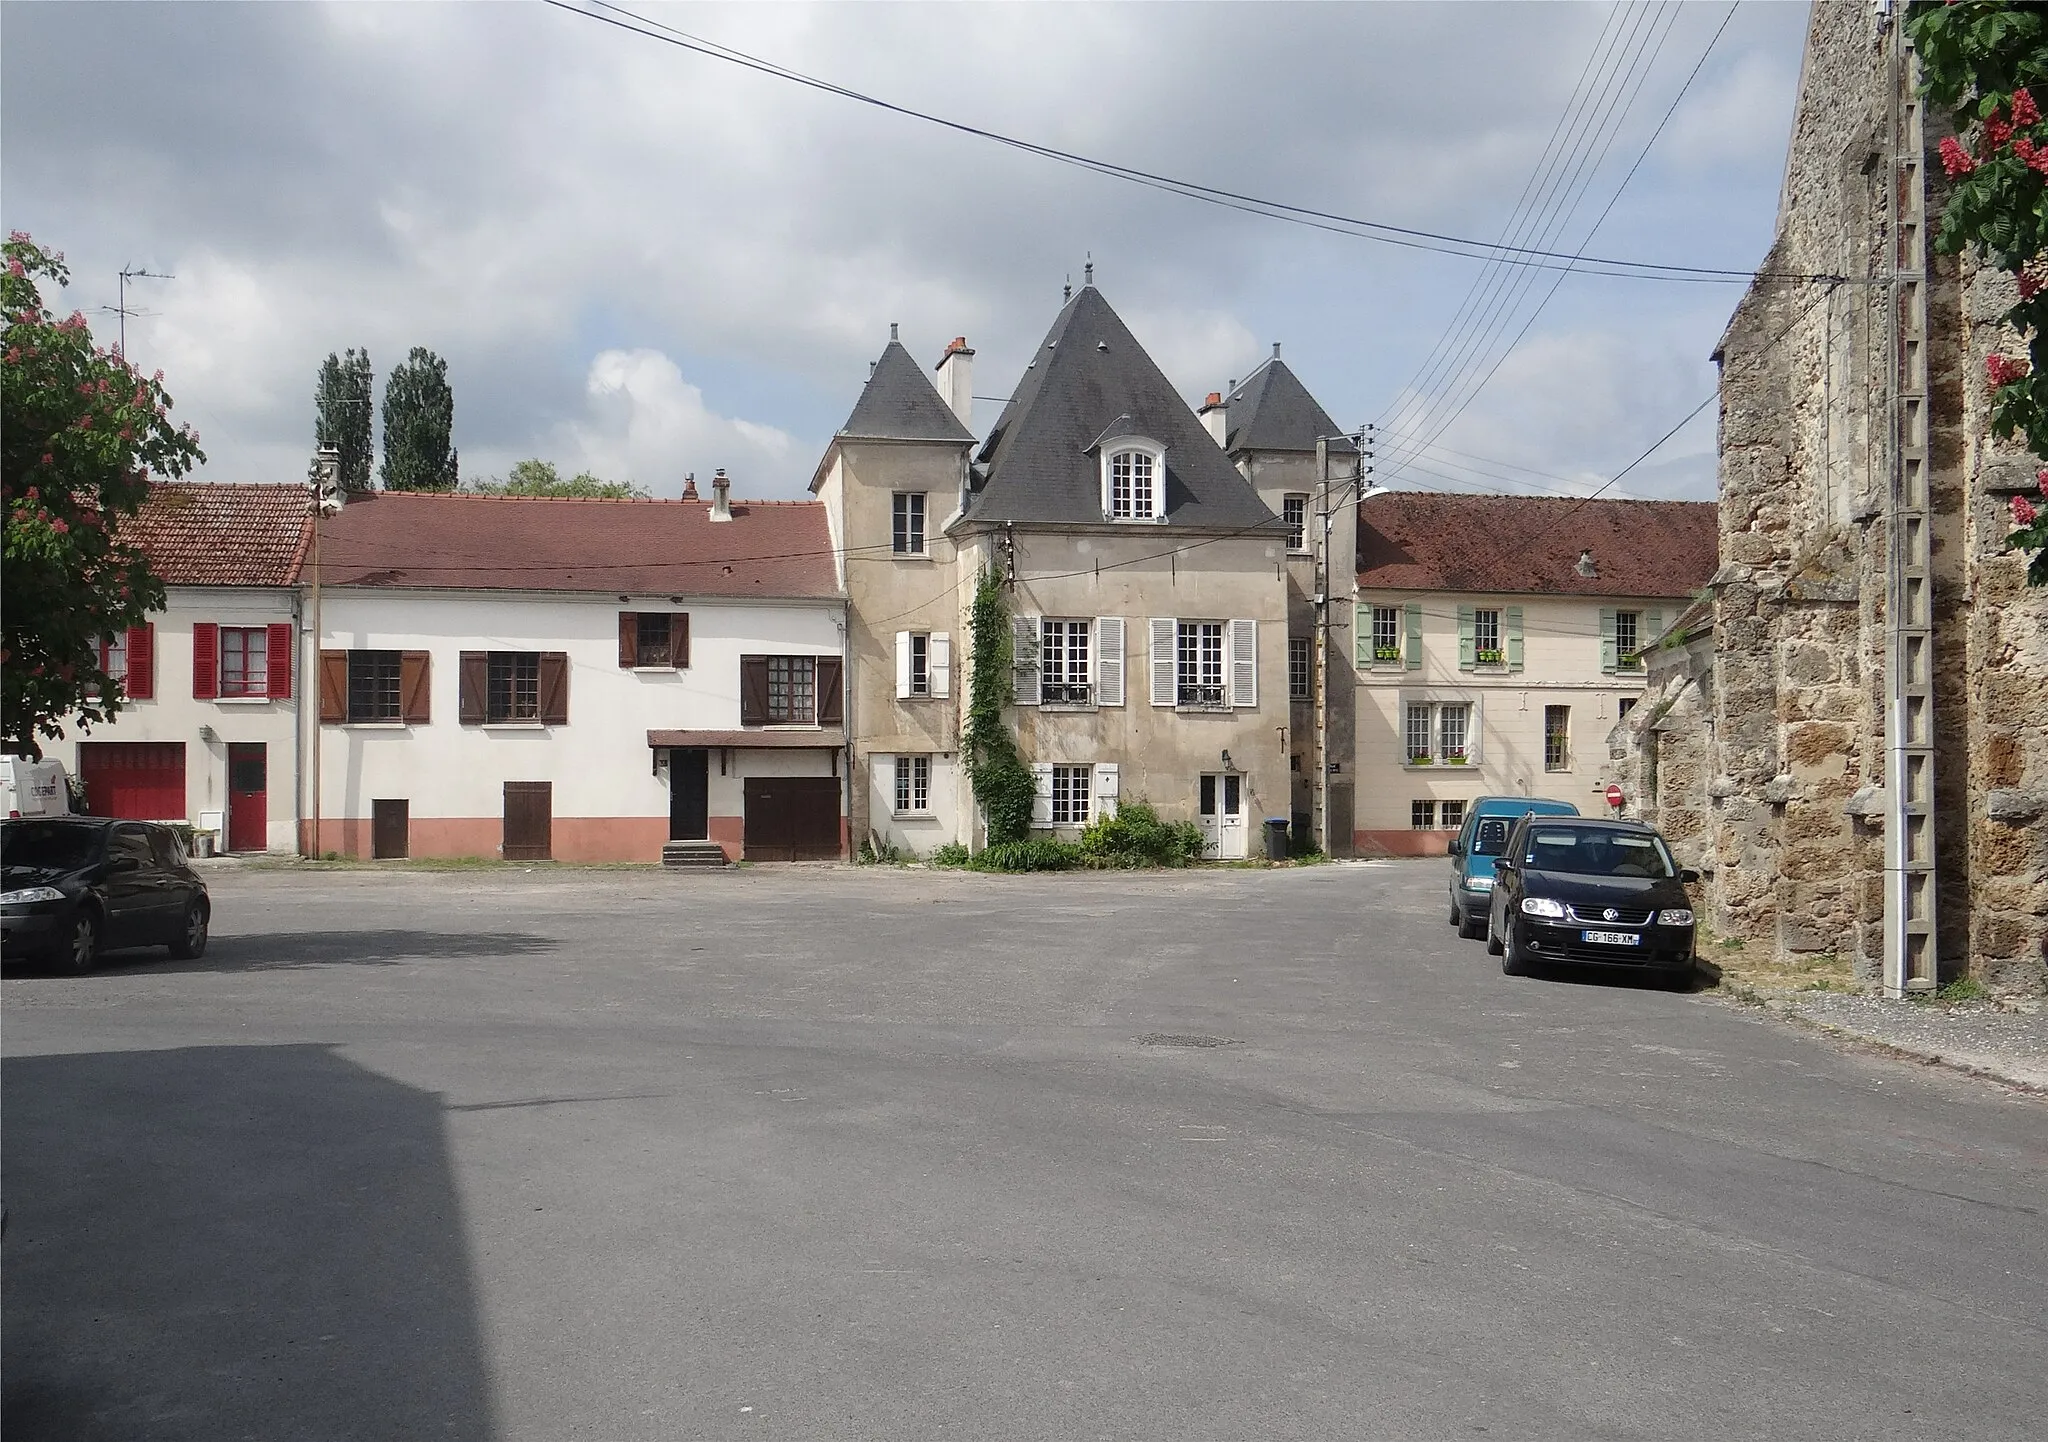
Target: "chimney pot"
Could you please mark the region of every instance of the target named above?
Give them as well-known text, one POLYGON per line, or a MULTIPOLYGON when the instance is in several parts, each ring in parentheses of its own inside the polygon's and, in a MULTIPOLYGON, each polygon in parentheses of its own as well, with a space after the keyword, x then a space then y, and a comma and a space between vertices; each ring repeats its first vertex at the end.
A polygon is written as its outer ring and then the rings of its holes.
POLYGON ((972 431, 972 362, 975 352, 967 346, 965 336, 959 336, 949 344, 937 367, 936 384, 940 395, 964 427, 972 431))
POLYGON ((1211 392, 1206 395, 1203 409, 1216 407, 1222 405, 1222 396, 1220 392, 1211 392))
POLYGON ((1576 566, 1578 574, 1583 577, 1592 578, 1599 574, 1590 549, 1583 549, 1576 566))
POLYGON ((1275 359, 1279 358, 1281 353, 1281 343, 1275 341, 1272 345, 1272 354, 1275 359))
POLYGON ((713 522, 723 522, 732 520, 730 508, 730 481, 723 467, 716 470, 712 483, 713 495, 710 517, 713 522))
POLYGON ((699 499, 699 493, 695 482, 694 473, 687 473, 684 488, 682 494, 682 499, 689 500, 699 499))

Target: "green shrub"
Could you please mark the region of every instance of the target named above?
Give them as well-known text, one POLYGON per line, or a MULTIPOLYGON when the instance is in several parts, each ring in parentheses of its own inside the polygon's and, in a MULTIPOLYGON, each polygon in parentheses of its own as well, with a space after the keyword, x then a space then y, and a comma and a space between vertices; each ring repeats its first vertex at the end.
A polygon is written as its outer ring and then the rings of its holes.
POLYGON ((1034 838, 991 845, 972 858, 969 864, 974 870, 993 872, 1030 872, 1070 870, 1083 864, 1084 853, 1077 844, 1046 838, 1034 838))
POLYGON ((1079 846, 1091 864, 1115 867, 1178 866, 1201 858, 1203 844, 1199 828, 1190 822, 1166 823, 1148 803, 1134 801, 1120 806, 1116 813, 1098 817, 1083 828, 1079 846))
POLYGON ((968 849, 964 844, 957 842, 947 842, 935 848, 926 859, 927 863, 933 867, 952 868, 968 866, 971 859, 968 849))

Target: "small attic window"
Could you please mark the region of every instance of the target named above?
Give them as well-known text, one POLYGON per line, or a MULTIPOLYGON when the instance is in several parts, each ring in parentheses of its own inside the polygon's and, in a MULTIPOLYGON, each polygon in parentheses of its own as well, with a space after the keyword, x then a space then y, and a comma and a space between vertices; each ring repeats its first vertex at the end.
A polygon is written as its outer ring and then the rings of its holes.
POLYGON ((1121 438, 1102 447, 1103 512, 1110 520, 1157 521, 1163 517, 1164 450, 1155 443, 1141 438, 1121 438))

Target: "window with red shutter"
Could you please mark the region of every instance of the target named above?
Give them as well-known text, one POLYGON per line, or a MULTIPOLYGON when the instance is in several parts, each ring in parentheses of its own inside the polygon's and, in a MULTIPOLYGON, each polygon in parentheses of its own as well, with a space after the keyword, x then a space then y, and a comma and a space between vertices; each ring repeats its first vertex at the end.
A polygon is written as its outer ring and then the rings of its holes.
POLYGON ((268 695, 273 699, 290 699, 292 695, 294 635, 294 627, 289 623, 273 623, 268 627, 267 646, 267 673, 268 695))
POLYGON ((125 693, 130 699, 154 699, 154 628, 152 623, 129 628, 126 634, 127 654, 126 658, 125 693))
POLYGON ((219 626, 215 623, 199 622, 193 626, 193 695, 195 699, 215 699, 218 695, 219 626))

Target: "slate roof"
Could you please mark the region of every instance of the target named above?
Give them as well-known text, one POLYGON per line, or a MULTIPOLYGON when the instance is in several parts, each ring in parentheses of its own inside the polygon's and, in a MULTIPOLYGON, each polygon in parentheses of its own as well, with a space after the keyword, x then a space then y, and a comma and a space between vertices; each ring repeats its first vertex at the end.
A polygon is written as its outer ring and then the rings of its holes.
MULTIPOLYGON (((1244 450, 1314 452, 1318 436, 1336 436, 1340 429, 1276 353, 1225 397, 1227 424, 1225 450, 1232 455, 1244 450)), ((1330 442, 1330 454, 1354 455, 1356 449, 1347 438, 1330 442)))
POLYGON ((881 355, 850 416, 838 433, 841 438, 968 442, 975 439, 902 344, 892 339, 881 355))
POLYGON ((309 492, 302 485, 198 482, 155 482, 137 514, 119 525, 118 535, 141 546, 157 576, 169 585, 273 587, 294 585, 309 534, 309 492))
POLYGON ((1448 494, 1401 491, 1368 499, 1358 507, 1358 583, 1361 589, 1638 597, 1689 597, 1706 585, 1718 568, 1718 508, 1716 503, 1448 494), (1576 563, 1590 549, 1597 575, 1580 576, 1576 563))
POLYGON ((1165 505, 1168 525, 1243 528, 1278 522, 1094 286, 1085 286, 1062 308, 977 458, 986 472, 967 510, 967 521, 1102 523, 1099 459, 1087 449, 1122 415, 1128 414, 1135 429, 1166 447, 1165 505))
POLYGON ((320 525, 322 584, 372 587, 558 591, 703 597, 836 598, 839 592, 824 506, 816 501, 733 501, 731 522, 713 523, 709 501, 510 498, 461 494, 379 492, 356 499, 320 525))

